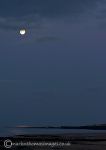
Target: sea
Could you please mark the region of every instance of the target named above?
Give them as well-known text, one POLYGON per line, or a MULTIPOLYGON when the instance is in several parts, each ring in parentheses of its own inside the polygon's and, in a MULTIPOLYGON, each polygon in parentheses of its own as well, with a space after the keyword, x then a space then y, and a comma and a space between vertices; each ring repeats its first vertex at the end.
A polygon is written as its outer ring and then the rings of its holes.
POLYGON ((6 127, 4 128, 0 128, 0 137, 8 137, 12 136, 25 135, 32 135, 30 136, 37 135, 55 135, 62 134, 60 135, 65 134, 70 135, 75 133, 76 134, 85 134, 100 133, 104 133, 102 134, 106 133, 106 130, 89 130, 77 129, 79 130, 75 129, 42 129, 26 128, 14 128, 16 127, 12 128, 12 127, 10 128, 6 127))

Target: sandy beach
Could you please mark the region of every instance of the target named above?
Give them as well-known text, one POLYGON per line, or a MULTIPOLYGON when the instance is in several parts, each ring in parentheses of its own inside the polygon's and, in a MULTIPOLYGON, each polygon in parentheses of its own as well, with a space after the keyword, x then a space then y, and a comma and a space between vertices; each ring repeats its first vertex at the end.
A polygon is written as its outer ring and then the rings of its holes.
POLYGON ((4 145, 4 141, 9 140, 12 142, 12 146, 9 142, 7 146, 11 145, 10 146, 9 149, 14 150, 22 149, 23 150, 47 150, 51 149, 58 150, 56 149, 71 150, 106 150, 106 133, 91 133, 87 134, 83 133, 71 133, 73 134, 69 134, 53 135, 19 135, 12 137, 8 137, 0 138, 0 149, 7 149, 5 144, 5 147, 4 145), (35 143, 39 145, 22 145, 22 143, 25 144, 31 144, 35 143), (17 143, 21 143, 21 145, 17 145, 17 143))

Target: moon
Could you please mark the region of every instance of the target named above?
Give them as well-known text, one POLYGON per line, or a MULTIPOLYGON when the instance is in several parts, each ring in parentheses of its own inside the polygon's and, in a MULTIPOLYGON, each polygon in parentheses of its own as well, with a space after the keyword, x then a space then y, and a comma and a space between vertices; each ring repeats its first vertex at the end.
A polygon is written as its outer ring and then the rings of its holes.
POLYGON ((25 35, 26 34, 26 30, 25 29, 21 29, 20 31, 20 35, 25 35))

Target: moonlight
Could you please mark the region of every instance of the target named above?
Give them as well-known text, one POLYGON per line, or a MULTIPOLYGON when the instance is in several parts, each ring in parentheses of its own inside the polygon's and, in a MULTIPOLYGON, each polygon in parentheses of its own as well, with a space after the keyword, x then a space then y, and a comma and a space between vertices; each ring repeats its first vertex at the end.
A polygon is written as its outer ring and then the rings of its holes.
POLYGON ((20 31, 20 35, 25 35, 26 34, 26 30, 25 29, 21 29, 20 31))

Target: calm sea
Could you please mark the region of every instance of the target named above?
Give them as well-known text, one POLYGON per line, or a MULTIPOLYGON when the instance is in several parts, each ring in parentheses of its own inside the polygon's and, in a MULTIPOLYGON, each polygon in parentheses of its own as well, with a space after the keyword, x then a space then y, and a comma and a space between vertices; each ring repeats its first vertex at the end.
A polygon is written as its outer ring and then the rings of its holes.
POLYGON ((38 134, 36 135, 41 134, 48 134, 46 135, 53 134, 51 135, 56 134, 65 134, 78 133, 82 133, 86 134, 87 132, 87 134, 92 133, 106 133, 106 131, 104 130, 100 131, 99 129, 98 131, 92 130, 80 130, 80 129, 78 130, 74 129, 76 130, 70 129, 63 130, 65 129, 61 130, 63 129, 37 129, 31 128, 33 129, 29 128, 31 129, 26 128, 28 129, 24 128, 0 128, 0 137, 10 136, 19 135, 34 135, 38 134))

